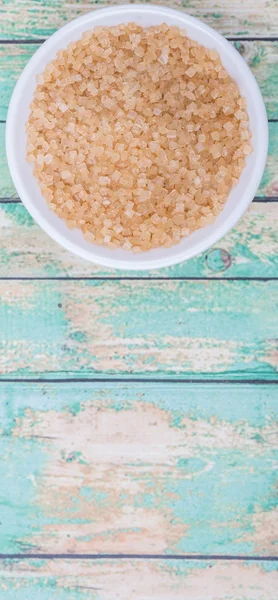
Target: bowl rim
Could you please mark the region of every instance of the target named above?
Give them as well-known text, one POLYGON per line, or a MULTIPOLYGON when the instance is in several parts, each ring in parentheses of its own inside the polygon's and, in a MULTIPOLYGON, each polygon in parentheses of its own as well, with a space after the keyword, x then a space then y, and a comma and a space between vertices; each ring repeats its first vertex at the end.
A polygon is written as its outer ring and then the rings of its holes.
POLYGON ((189 259, 207 250, 221 239, 238 221, 251 203, 261 180, 264 170, 268 152, 268 123, 266 111, 261 92, 256 80, 248 65, 227 39, 212 28, 198 19, 178 10, 150 4, 123 4, 90 11, 66 24, 49 37, 36 51, 23 70, 15 86, 9 105, 6 122, 6 153, 11 176, 19 196, 28 211, 41 228, 55 241, 67 250, 89 261, 103 266, 125 270, 147 270, 174 265, 189 259), (260 152, 252 169, 251 177, 231 215, 220 225, 214 230, 209 232, 192 247, 179 251, 179 244, 172 246, 177 250, 174 255, 153 259, 144 259, 151 251, 137 255, 143 258, 135 262, 102 256, 97 254, 97 245, 93 245, 90 251, 65 237, 55 226, 47 222, 37 206, 32 201, 27 185, 17 171, 16 162, 16 154, 13 141, 14 116, 17 112, 22 88, 33 74, 34 69, 48 53, 53 44, 63 33, 67 33, 95 17, 97 21, 99 14, 106 15, 123 13, 131 15, 135 13, 155 13, 160 16, 179 16, 182 20, 185 28, 187 23, 192 24, 200 31, 207 31, 217 42, 217 48, 221 55, 221 47, 228 48, 230 53, 245 72, 248 79, 248 87, 251 87, 256 101, 257 112, 260 116, 258 124, 260 140, 260 152))

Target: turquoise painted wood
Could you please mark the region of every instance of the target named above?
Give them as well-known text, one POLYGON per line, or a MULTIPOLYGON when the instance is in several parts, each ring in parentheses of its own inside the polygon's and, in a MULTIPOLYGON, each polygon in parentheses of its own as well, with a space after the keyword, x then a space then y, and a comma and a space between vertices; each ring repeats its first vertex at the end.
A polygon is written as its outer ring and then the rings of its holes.
POLYGON ((0 233, 2 242, 0 249, 0 277, 39 277, 50 277, 54 278, 65 277, 142 277, 146 278, 151 277, 163 278, 168 277, 211 277, 228 278, 242 277, 247 278, 276 277, 278 270, 277 236, 278 224, 278 204, 254 202, 239 223, 226 236, 207 252, 182 264, 159 270, 135 272, 113 270, 98 266, 83 260, 69 253, 47 236, 33 220, 22 204, 12 202, 0 205, 0 233))
MULTIPOLYGON (((276 0, 244 0, 234 0, 232 4, 228 3, 224 0, 218 0, 217 5, 210 0, 202 0, 202 4, 197 0, 161 0, 156 3, 182 10, 201 19, 224 35, 240 37, 244 36, 257 37, 265 36, 272 37, 277 36, 277 25, 278 19, 276 0)), ((23 0, 19 3, 15 0, 6 0, 1 8, 0 31, 1 38, 8 39, 34 39, 47 37, 68 21, 91 10, 115 4, 113 0, 79 0, 73 3, 54 0, 48 0, 33 2, 33 0, 23 0)))
MULTIPOLYGON (((278 195, 277 162, 278 136, 277 113, 277 5, 275 0, 236 0, 232 4, 222 0, 215 5, 211 0, 167 1, 163 3, 190 12, 231 38, 252 69, 262 90, 270 122, 269 159, 257 198, 273 198, 273 203, 255 202, 236 228, 209 252, 185 264, 157 272, 131 274, 147 281, 105 281, 120 274, 94 266, 70 255, 49 239, 34 223, 17 199, 7 168, 4 147, 4 122, 0 124, 0 279, 0 320, 0 600, 201 600, 277 600, 277 512, 277 366, 277 200, 278 195), (242 560, 196 559, 196 554, 246 557, 242 560), (203 278, 203 281, 170 281, 174 278, 203 278), (138 559, 118 558, 121 553, 142 556, 138 559), (97 277, 96 281, 78 281, 70 278, 97 277), (32 281, 10 281, 12 277, 36 279, 32 281), (168 559, 175 554, 193 559, 168 559), (253 281, 270 277, 274 281, 253 281), (155 554, 159 559, 146 558, 155 554)), ((69 2, 53 0, 6 0, 0 7, 0 39, 17 42, 0 45, 0 121, 4 121, 13 85, 37 45, 29 41, 46 37, 70 19, 100 6, 96 0, 69 2)), ((113 4, 102 0, 101 6, 113 4)))
POLYGON ((149 281, 1 281, 1 291, 2 353, 0 371, 3 377, 66 377, 72 375, 76 377, 125 376, 192 378, 251 379, 277 380, 277 281, 258 282, 250 281, 149 281))
POLYGON ((0 563, 1 574, 0 593, 0 600, 30 600, 30 598, 38 600, 147 600, 151 598, 155 600, 219 600, 277 600, 277 562, 270 563, 261 561, 255 564, 247 561, 175 561, 147 560, 131 560, 78 560, 73 561, 65 560, 41 560, 7 561, 0 563))
POLYGON ((277 551, 276 521, 278 516, 275 465, 278 457, 277 438, 278 411, 276 386, 262 385, 168 384, 136 383, 116 384, 107 382, 101 384, 67 383, 1 384, 0 443, 2 460, 0 465, 1 497, 1 552, 11 553, 88 554, 172 554, 276 555, 277 551))

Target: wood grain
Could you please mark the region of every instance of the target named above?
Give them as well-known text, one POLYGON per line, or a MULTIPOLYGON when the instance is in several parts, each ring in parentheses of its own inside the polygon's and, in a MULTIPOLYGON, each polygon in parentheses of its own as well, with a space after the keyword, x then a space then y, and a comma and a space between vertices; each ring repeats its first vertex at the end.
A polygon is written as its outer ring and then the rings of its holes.
POLYGON ((92 561, 84 560, 73 561, 55 560, 3 561, 1 566, 0 600, 27 600, 31 598, 66 600, 150 600, 185 600, 273 600, 277 600, 277 562, 269 563, 263 561, 253 564, 249 562, 231 561, 216 562, 212 561, 134 560, 96 560, 92 561))
POLYGON ((0 369, 2 376, 22 376, 63 377, 72 374, 76 377, 92 377, 112 375, 130 375, 163 377, 256 379, 277 380, 277 282, 231 281, 148 281, 1 281, 1 291, 2 351, 0 369))
POLYGON ((97 553, 170 554, 275 555, 277 508, 275 461, 277 457, 277 389, 271 386, 192 384, 107 384, 1 384, 1 457, 0 472, 2 496, 1 513, 1 552, 9 553, 92 554, 97 553))
MULTIPOLYGON (((184 11, 191 15, 201 19, 209 25, 213 27, 225 36, 253 36, 257 37, 266 36, 277 36, 278 24, 277 4, 275 0, 256 0, 255 4, 252 0, 234 0, 232 5, 225 0, 218 0, 217 4, 212 3, 211 0, 202 0, 201 4, 198 0, 166 0, 160 1, 154 0, 153 4, 161 4, 184 11)), ((19 3, 15 0, 7 0, 1 6, 0 13, 1 17, 0 36, 5 39, 26 39, 45 38, 67 22, 91 10, 122 3, 121 1, 83 0, 60 2, 53 0, 47 0, 47 2, 33 2, 33 0, 23 0, 19 3)))
POLYGON ((134 560, 110 560, 79 561, 55 560, 3 561, 0 565, 1 572, 0 600, 26 600, 38 598, 42 600, 99 600, 183 600, 272 600, 277 600, 277 562, 269 563, 261 561, 255 564, 249 562, 229 561, 220 562, 212 561, 193 561, 134 560))
POLYGON ((243 277, 247 278, 258 277, 276 277, 278 272, 277 236, 278 224, 278 203, 262 203, 254 202, 235 228, 211 249, 207 252, 182 264, 170 268, 147 272, 136 272, 112 270, 94 265, 71 254, 53 241, 33 220, 23 205, 16 203, 0 204, 0 229, 1 233, 0 262, 0 277, 123 277, 127 276, 138 277, 211 277, 228 278, 243 277))
MULTIPOLYGON (((1 226, 0 277, 47 277, 46 281, 0 281, 0 377, 0 553, 25 555, 25 560, 0 560, 0 600, 230 600, 277 600, 278 560, 195 560, 197 554, 277 557, 277 484, 275 464, 277 457, 277 385, 278 356, 277 341, 277 281, 247 281, 251 278, 277 277, 277 203, 256 203, 229 235, 208 253, 182 265, 158 272, 144 273, 144 277, 205 277, 207 281, 54 281, 50 278, 120 276, 75 258, 54 243, 36 226, 21 204, 0 204, 1 226), (72 559, 27 559, 26 554, 70 554, 72 559), (107 558, 79 559, 78 554, 107 554, 107 558), (143 555, 141 559, 120 559, 121 553, 143 555), (192 556, 192 560, 166 559, 172 554, 192 556), (38 382, 6 381, 2 379, 38 378, 38 382), (244 281, 221 281, 222 278, 243 277, 244 281), (161 555, 160 559, 146 559, 149 554, 161 555), (138 383, 127 382, 131 376, 138 378, 138 383), (97 377, 108 380, 102 384, 94 381, 97 377), (202 383, 176 381, 200 379, 202 383), (121 377, 123 382, 109 381, 121 377)), ((252 68, 261 88, 270 120, 278 119, 277 86, 278 13, 276 0, 234 1, 167 0, 166 4, 197 16, 226 36, 239 39, 233 42, 252 68), (265 40, 239 40, 254 36, 265 40)), ((14 83, 37 46, 29 41, 46 37, 66 22, 87 11, 116 3, 110 1, 5 0, 0 7, 0 39, 29 43, 0 44, 0 118, 3 122, 14 83)), ((258 196, 278 197, 277 161, 278 122, 270 122, 269 158, 258 196)), ((4 148, 4 123, 0 123, 0 200, 18 197, 8 174, 4 148)))
MULTIPOLYGON (((278 81, 276 75, 278 67, 278 42, 256 41, 233 42, 234 44, 251 68, 257 80, 262 92, 265 102, 269 119, 278 119, 278 81)), ((0 44, 0 120, 5 120, 8 106, 12 91, 17 80, 27 62, 38 48, 38 44, 0 44)))
MULTIPOLYGON (((269 146, 269 153, 265 172, 261 184, 257 193, 257 196, 261 197, 266 196, 273 197, 277 197, 278 193, 278 176, 277 167, 278 145, 278 122, 271 122, 269 125, 269 133, 270 137, 269 146)), ((10 176, 5 154, 5 144, 4 139, 5 131, 5 127, 4 123, 0 123, 0 198, 13 197, 17 197, 17 195, 10 176)))

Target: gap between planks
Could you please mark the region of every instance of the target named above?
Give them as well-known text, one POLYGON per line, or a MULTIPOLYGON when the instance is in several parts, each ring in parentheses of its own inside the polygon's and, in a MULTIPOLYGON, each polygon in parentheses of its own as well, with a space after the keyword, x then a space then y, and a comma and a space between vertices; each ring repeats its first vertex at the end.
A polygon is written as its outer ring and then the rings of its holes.
POLYGON ((209 384, 214 385, 250 385, 254 386, 267 385, 278 385, 278 380, 256 379, 222 379, 214 378, 208 379, 198 378, 194 379, 190 378, 187 379, 183 378, 156 378, 136 377, 132 378, 114 377, 108 375, 104 377, 90 377, 86 378, 82 377, 52 378, 0 378, 0 386, 5 383, 32 384, 70 384, 74 383, 101 384, 107 383, 120 384, 146 383, 147 384, 175 384, 192 385, 201 384, 205 385, 209 384))
POLYGON ((206 277, 192 277, 158 276, 135 276, 91 276, 93 277, 85 276, 44 276, 46 277, 38 276, 12 276, 0 277, 0 281, 59 281, 63 282, 78 281, 153 281, 222 281, 226 281, 230 282, 235 281, 252 281, 261 282, 278 281, 278 275, 274 277, 206 277))
MULTIPOLYGON (((258 37, 250 36, 221 36, 231 42, 238 41, 261 41, 274 42, 278 41, 278 36, 268 37, 270 36, 256 36, 258 37)), ((48 38, 34 39, 8 39, 2 38, 4 39, 0 39, 0 44, 5 44, 9 45, 22 44, 28 45, 29 44, 37 44, 39 45, 44 43, 48 38)))
POLYGON ((191 561, 201 560, 206 561, 210 560, 225 561, 246 561, 259 562, 264 561, 273 562, 277 561, 278 556, 265 556, 243 555, 229 555, 207 554, 174 554, 170 555, 156 554, 79 554, 51 554, 44 553, 30 554, 16 554, 0 554, 0 560, 31 560, 29 559, 40 560, 48 559, 53 560, 57 559, 68 560, 109 560, 113 559, 122 560, 163 560, 167 561, 172 560, 187 560, 191 561))

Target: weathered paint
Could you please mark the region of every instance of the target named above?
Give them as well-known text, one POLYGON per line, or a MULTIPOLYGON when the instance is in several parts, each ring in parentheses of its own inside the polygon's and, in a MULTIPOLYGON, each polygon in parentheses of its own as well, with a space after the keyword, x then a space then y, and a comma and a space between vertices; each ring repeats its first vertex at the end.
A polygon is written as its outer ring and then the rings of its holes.
POLYGON ((276 570, 278 562, 268 563, 261 561, 256 563, 233 561, 218 561, 144 560, 99 560, 79 560, 74 562, 67 560, 54 560, 37 561, 33 560, 17 561, 7 561, 0 563, 0 600, 27 600, 31 599, 50 600, 127 600, 197 600, 277 600, 277 590, 278 578, 276 570))
MULTIPOLYGON (((278 45, 276 42, 258 41, 243 41, 233 43, 250 66, 260 86, 266 105, 268 117, 273 119, 278 117, 278 84, 276 73, 278 66, 278 45)), ((24 67, 33 54, 38 48, 39 44, 0 44, 0 119, 6 119, 7 109, 13 88, 24 67)))
MULTIPOLYGON (((155 0, 153 3, 183 10, 189 14, 201 19, 224 35, 229 36, 277 36, 277 5, 275 0, 256 0, 255 6, 253 0, 246 0, 243 4, 242 0, 234 0, 232 5, 225 0, 218 0, 217 5, 210 0, 183 0, 155 0)), ((14 0, 6 0, 0 9, 0 32, 1 38, 8 39, 32 39, 46 37, 70 20, 92 10, 116 4, 123 4, 122 0, 91 0, 72 2, 57 2, 57 0, 51 0, 36 2, 32 0, 23 0, 19 3, 14 0)))
POLYGON ((256 78, 262 92, 267 110, 268 118, 277 119, 278 115, 277 95, 278 81, 277 73, 278 67, 278 42, 242 41, 240 42, 234 42, 234 45, 247 62, 256 78))
POLYGON ((0 204, 0 232, 1 237, 0 258, 0 277, 63 277, 123 277, 127 276, 138 277, 226 277, 276 277, 278 267, 277 239, 278 221, 278 203, 262 203, 254 202, 239 223, 219 242, 207 252, 182 264, 170 268, 146 272, 136 272, 112 270, 89 263, 69 253, 47 236, 33 220, 22 204, 12 203, 0 204))
POLYGON ((0 123, 0 198, 11 197, 17 197, 17 193, 12 182, 7 162, 6 154, 5 149, 5 123, 0 123))
POLYGON ((278 144, 278 122, 269 122, 269 140, 268 155, 267 162, 263 177, 258 190, 257 196, 263 196, 276 197, 277 199, 278 193, 278 175, 277 166, 278 144))
POLYGON ((154 281, 1 281, 2 353, 0 371, 2 375, 25 376, 64 376, 71 373, 82 377, 114 374, 121 375, 138 375, 162 377, 216 377, 239 379, 277 379, 277 283, 273 281, 154 281))
MULTIPOLYGON (((277 446, 277 394, 275 386, 211 384, 150 384, 142 381, 138 384, 0 383, 0 552, 77 552, 183 553, 277 555, 277 493, 275 489, 275 454, 277 446)), ((233 282, 168 282, 97 282, 1 282, 2 309, 3 359, 0 370, 5 376, 78 377, 113 374, 141 376, 251 378, 277 379, 277 355, 275 335, 277 289, 275 283, 233 282)), ((277 562, 133 560, 75 560, 44 560, 0 561, 0 600, 150 600, 277 600, 277 562)), ((275 277, 278 268, 275 258, 275 228, 276 204, 256 204, 217 248, 185 265, 143 276, 184 277, 275 277)), ((1 206, 2 238, 1 277, 106 276, 112 274, 69 255, 40 231, 21 205, 1 206)), ((175 0, 166 5, 184 9, 229 36, 277 36, 277 8, 275 0, 237 1, 232 4, 222 0, 216 5, 209 0, 175 0)), ((76 15, 113 2, 74 2, 7 0, 0 8, 0 38, 25 39, 45 37, 76 15)), ((235 45, 249 63, 261 87, 270 119, 277 119, 277 42, 238 41, 235 45)), ((13 85, 36 45, 11 44, 0 47, 0 119, 4 119, 13 85)), ((258 195, 278 197, 277 169, 278 125, 270 122, 270 157, 258 195)), ((6 166, 3 138, 4 124, 0 124, 0 197, 17 197, 6 166)))
POLYGON ((122 553, 151 554, 155 553, 275 555, 277 507, 275 463, 277 459, 277 390, 271 386, 192 384, 108 384, 16 384, 1 384, 1 453, 0 476, 3 500, 0 511, 1 553, 54 553, 63 554, 122 553))

